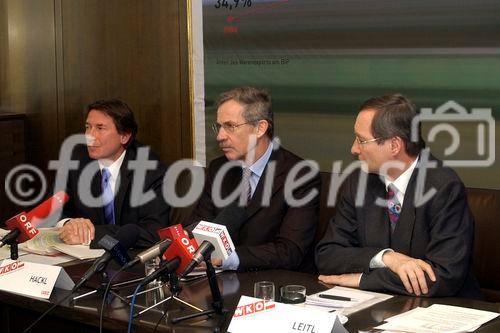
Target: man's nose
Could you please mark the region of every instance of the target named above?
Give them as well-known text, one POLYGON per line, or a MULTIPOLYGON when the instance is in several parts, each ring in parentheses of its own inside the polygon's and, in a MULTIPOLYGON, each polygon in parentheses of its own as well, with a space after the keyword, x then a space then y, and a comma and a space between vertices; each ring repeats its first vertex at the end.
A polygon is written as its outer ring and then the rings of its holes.
POLYGON ((354 139, 351 147, 351 154, 355 155, 356 156, 360 155, 360 149, 359 145, 356 140, 357 139, 354 139))
POLYGON ((217 140, 219 142, 224 141, 227 137, 227 133, 224 129, 223 127, 220 127, 217 133, 216 141, 217 140))

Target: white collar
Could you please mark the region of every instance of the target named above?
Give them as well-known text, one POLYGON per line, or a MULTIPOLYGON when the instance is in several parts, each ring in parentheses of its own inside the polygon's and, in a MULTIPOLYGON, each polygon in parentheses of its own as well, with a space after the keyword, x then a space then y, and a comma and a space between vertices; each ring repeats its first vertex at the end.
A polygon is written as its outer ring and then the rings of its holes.
POLYGON ((104 164, 101 160, 98 160, 99 165, 99 169, 102 171, 103 168, 108 168, 106 169, 110 172, 111 179, 116 180, 118 177, 122 163, 123 163, 126 151, 126 148, 122 153, 112 164, 108 166, 104 164))
POLYGON ((404 196, 411 177, 414 170, 416 166, 418 160, 418 156, 417 156, 410 166, 396 179, 393 181, 384 176, 384 181, 387 191, 389 184, 393 184, 400 193, 404 196))
POLYGON ((249 168, 252 172, 260 178, 268 162, 270 157, 273 150, 273 143, 271 140, 265 152, 256 162, 252 164, 249 168))

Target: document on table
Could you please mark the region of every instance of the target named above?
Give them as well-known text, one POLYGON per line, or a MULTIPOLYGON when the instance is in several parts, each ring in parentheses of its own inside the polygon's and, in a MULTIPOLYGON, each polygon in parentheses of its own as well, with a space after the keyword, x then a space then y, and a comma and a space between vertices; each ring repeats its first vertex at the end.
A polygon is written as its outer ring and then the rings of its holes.
POLYGON ((59 254, 60 252, 53 248, 54 244, 62 243, 58 236, 59 233, 55 230, 51 228, 40 228, 39 231, 40 231, 38 235, 32 239, 20 245, 23 249, 29 252, 41 255, 46 255, 50 256, 59 254))
POLYGON ((90 249, 88 245, 70 245, 63 243, 54 245, 54 248, 61 252, 82 260, 86 259, 90 259, 97 258, 104 254, 105 251, 102 249, 90 249))
POLYGON ((427 308, 416 308, 410 311, 386 319, 387 322, 374 328, 389 331, 398 331, 420 333, 439 333, 472 332, 481 325, 497 317, 498 313, 491 312, 461 307, 438 304, 434 304, 427 308))
MULTIPOLYGON (((39 228, 39 234, 26 242, 19 245, 19 255, 30 253, 35 254, 29 256, 26 261, 51 265, 59 264, 73 260, 75 258, 83 260, 96 258, 101 256, 105 251, 101 249, 90 249, 88 245, 70 245, 66 244, 59 239, 58 232, 55 228, 39 228)), ((10 252, 6 252, 5 247, 1 249, 0 254, 3 259, 10 256, 10 252)), ((0 236, 9 232, 9 230, 0 229, 0 236)))
POLYGON ((74 261, 75 259, 74 257, 60 253, 57 255, 52 256, 33 254, 29 254, 29 253, 25 255, 23 255, 20 259, 21 261, 48 265, 52 265, 52 266, 61 264, 67 262, 74 261))
POLYGON ((348 315, 393 297, 390 295, 351 288, 336 286, 335 287, 306 297, 306 307, 314 307, 324 311, 332 312, 336 310, 336 312, 344 315, 348 315))

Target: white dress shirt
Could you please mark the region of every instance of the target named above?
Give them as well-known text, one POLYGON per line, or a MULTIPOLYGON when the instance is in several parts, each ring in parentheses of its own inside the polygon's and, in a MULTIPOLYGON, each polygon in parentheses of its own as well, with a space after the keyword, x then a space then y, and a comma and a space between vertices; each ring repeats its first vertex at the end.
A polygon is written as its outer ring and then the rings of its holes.
MULTIPOLYGON (((393 181, 388 178, 384 176, 384 182, 387 190, 391 184, 397 189, 396 196, 402 208, 403 206, 404 198, 408 184, 418 161, 418 156, 412 163, 409 168, 404 171, 398 178, 393 181)), ((369 264, 370 268, 382 268, 386 266, 382 259, 384 253, 395 250, 388 248, 381 251, 374 256, 371 260, 369 264)))

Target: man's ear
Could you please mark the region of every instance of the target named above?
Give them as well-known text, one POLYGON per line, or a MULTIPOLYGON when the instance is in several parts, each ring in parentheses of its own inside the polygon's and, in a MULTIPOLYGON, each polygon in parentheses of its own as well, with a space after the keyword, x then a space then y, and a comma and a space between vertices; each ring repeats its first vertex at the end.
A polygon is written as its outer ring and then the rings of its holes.
POLYGON ((404 151, 405 147, 403 140, 398 136, 391 138, 390 145, 391 153, 393 156, 397 155, 401 152, 404 151))
POLYGON ((268 130, 269 124, 267 121, 268 120, 259 120, 257 125, 256 128, 256 134, 257 138, 259 138, 266 134, 267 130, 268 130))
POLYGON ((120 134, 120 142, 122 145, 126 145, 129 141, 131 137, 131 133, 122 133, 124 134, 120 134))

